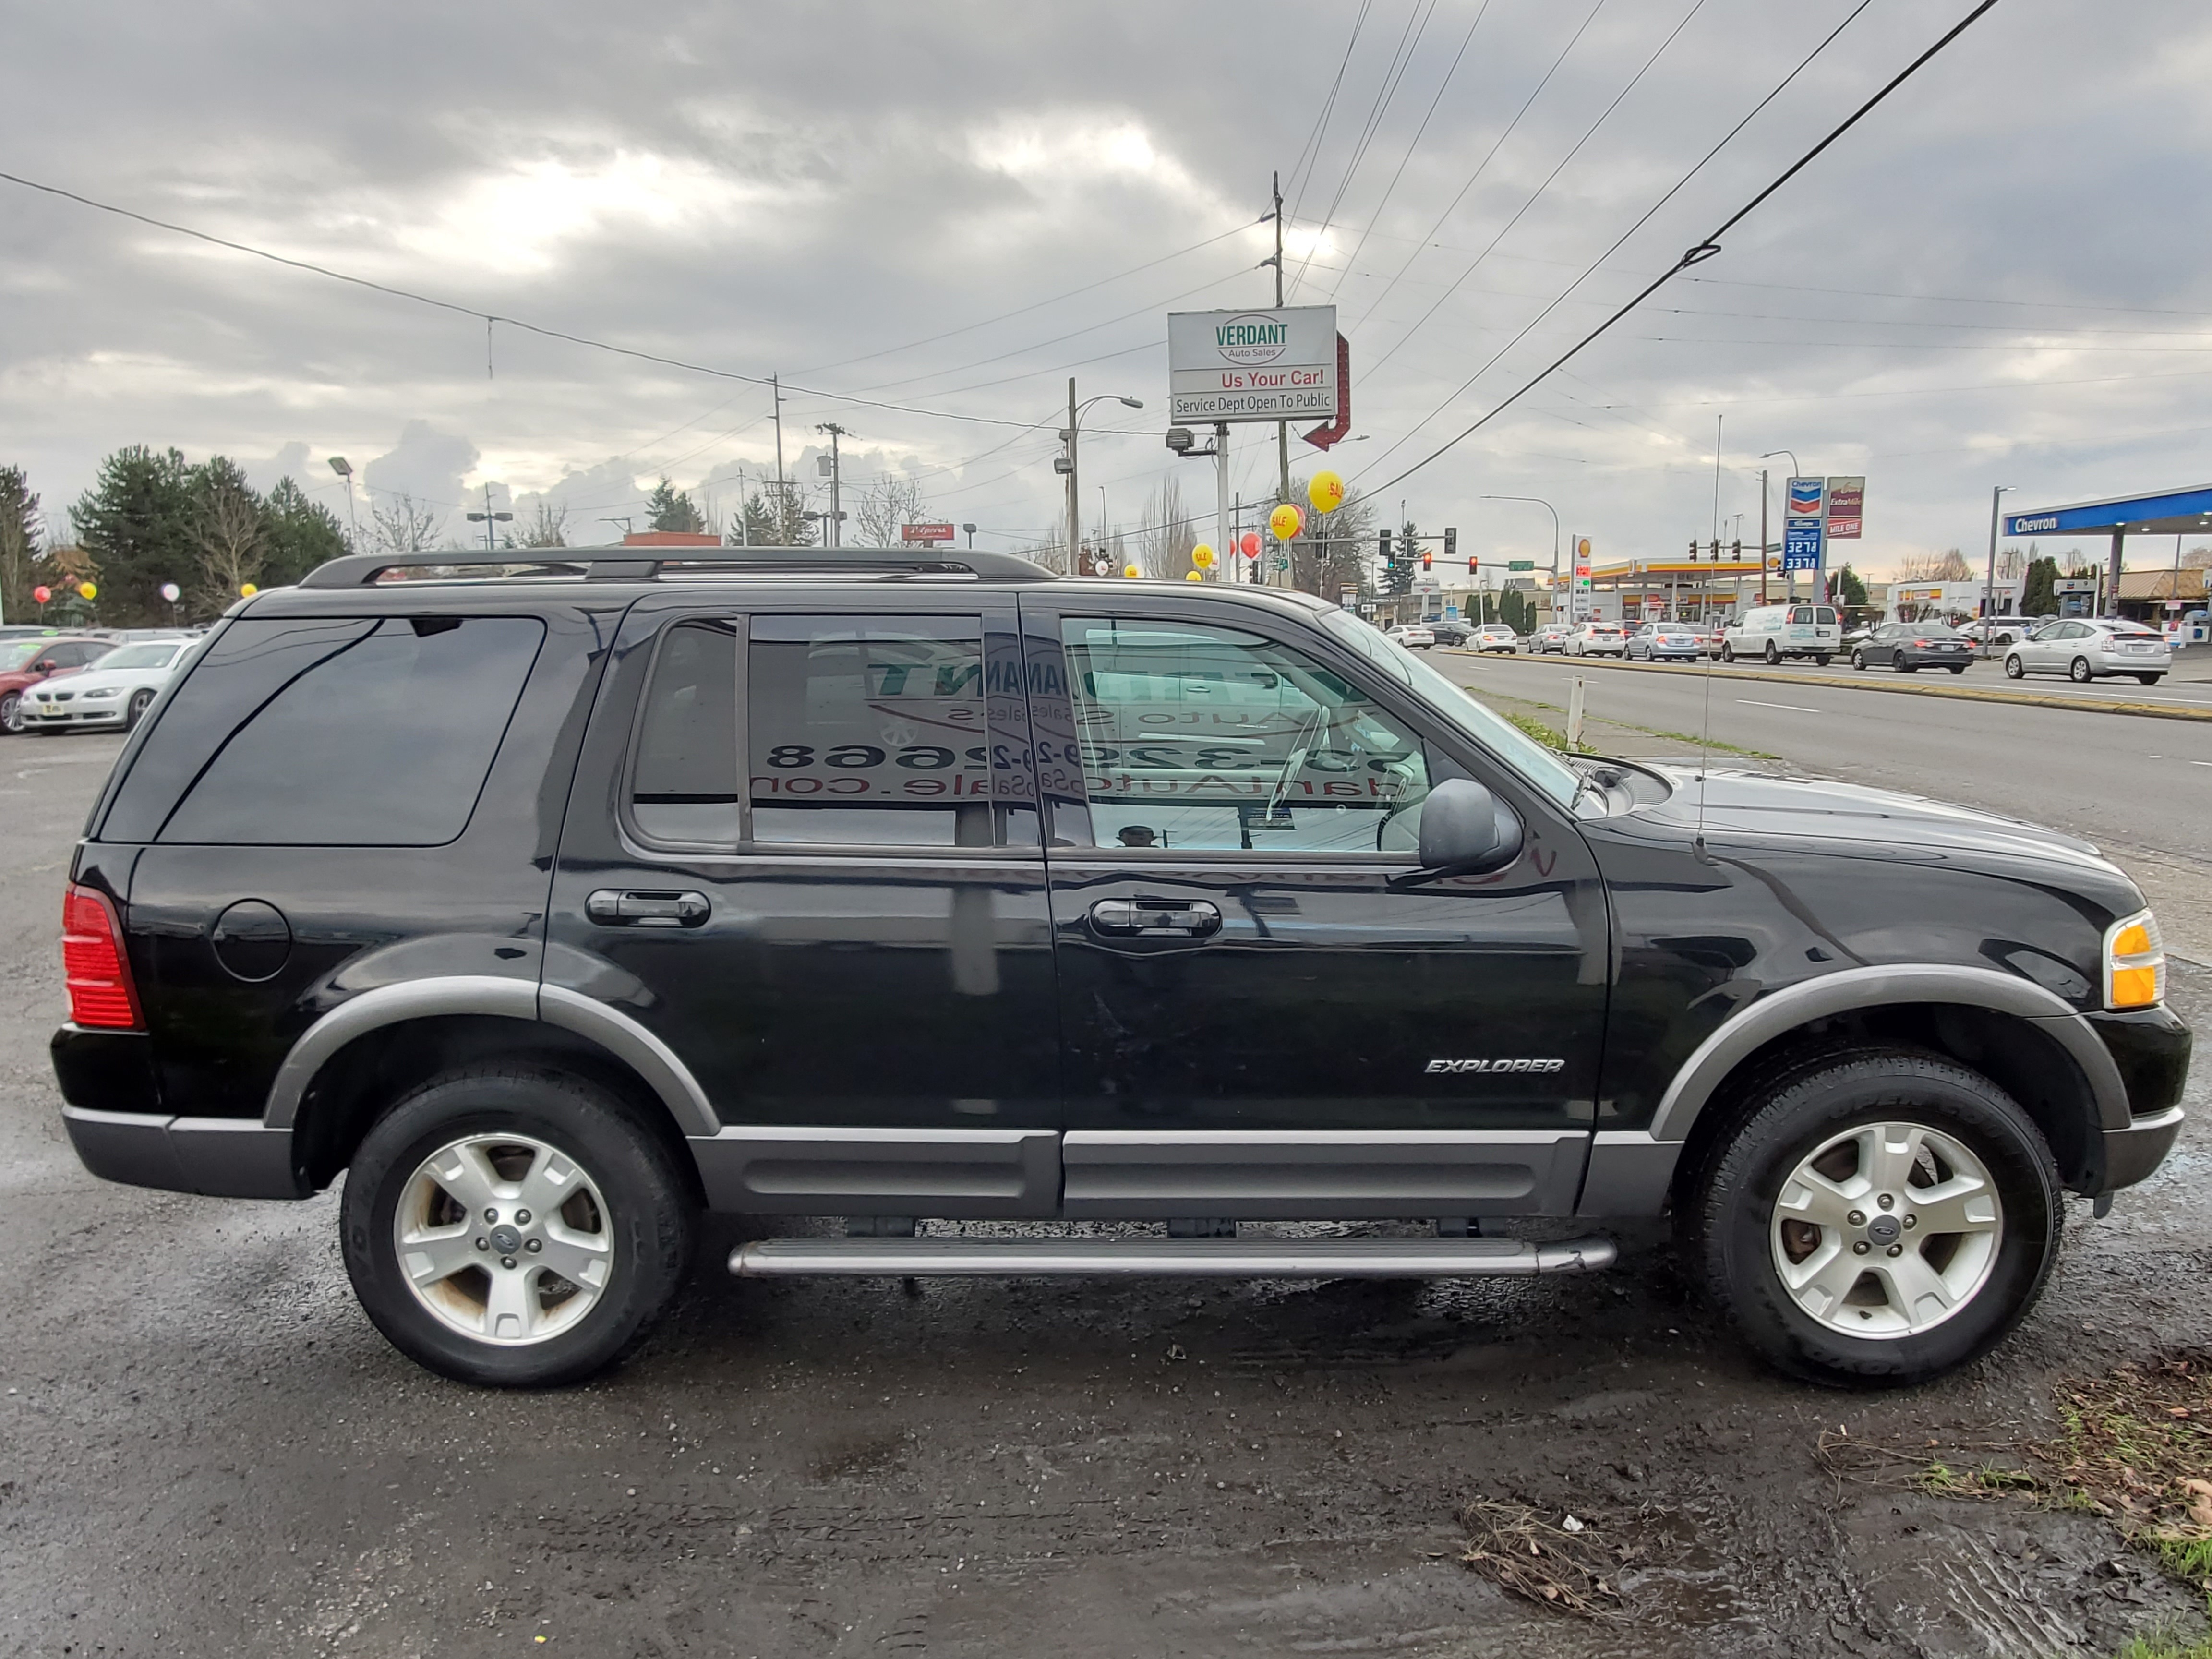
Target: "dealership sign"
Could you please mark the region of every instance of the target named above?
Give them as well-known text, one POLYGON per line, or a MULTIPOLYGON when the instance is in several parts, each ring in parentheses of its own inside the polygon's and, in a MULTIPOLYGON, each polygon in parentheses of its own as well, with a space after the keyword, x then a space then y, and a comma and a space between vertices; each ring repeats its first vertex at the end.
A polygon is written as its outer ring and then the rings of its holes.
POLYGON ((1332 417, 1339 411, 1340 379, 1335 307, 1315 306, 1169 314, 1170 422, 1175 425, 1332 417))
POLYGON ((955 538, 955 527, 951 523, 904 524, 901 530, 902 541, 908 544, 917 543, 933 544, 952 541, 955 538))
POLYGON ((1784 569, 1787 571, 1819 569, 1822 562, 1823 524, 1826 496, 1826 481, 1820 477, 1792 477, 1788 480, 1784 536, 1784 569))

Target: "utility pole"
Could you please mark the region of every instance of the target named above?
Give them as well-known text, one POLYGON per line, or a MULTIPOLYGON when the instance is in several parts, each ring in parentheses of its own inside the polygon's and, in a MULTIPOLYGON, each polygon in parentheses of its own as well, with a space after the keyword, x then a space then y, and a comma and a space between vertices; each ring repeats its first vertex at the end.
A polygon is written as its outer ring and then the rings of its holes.
POLYGON ((1215 456, 1217 465, 1217 567, 1228 566, 1228 578, 1234 580, 1233 563, 1238 556, 1233 542, 1237 529, 1230 514, 1229 424, 1218 422, 1215 428, 1215 456))
POLYGON ((514 517, 511 511, 495 513, 492 510, 489 485, 488 481, 483 487, 485 510, 482 513, 470 512, 465 514, 467 520, 472 522, 483 522, 485 528, 487 550, 496 549, 495 526, 496 522, 511 522, 514 517))
POLYGON ((1991 655, 1991 630, 1988 623, 1994 611, 1994 573, 1999 531, 2001 495, 2013 487, 1997 486, 1993 488, 1985 585, 1981 610, 1983 623, 1981 646, 1983 657, 1986 661, 1991 655))
POLYGON ((831 439, 831 497, 827 545, 834 548, 842 545, 842 522, 843 515, 840 508, 840 468, 839 438, 848 434, 846 429, 834 421, 819 424, 817 429, 830 435, 831 439))
MULTIPOLYGON (((1279 310, 1285 306, 1283 198, 1280 191, 1279 171, 1271 175, 1275 246, 1273 257, 1275 304, 1279 310)), ((1278 422, 1279 471, 1279 501, 1289 502, 1291 491, 1287 444, 1287 422, 1278 422)), ((1284 573, 1284 586, 1289 586, 1288 573, 1284 573)))
POLYGON ((775 437, 777 489, 775 529, 779 544, 789 539, 788 525, 789 506, 781 420, 781 406, 783 400, 780 390, 780 375, 771 374, 772 410, 775 437))
POLYGON ((1077 447, 1078 416, 1076 380, 1072 375, 1068 381, 1068 427, 1064 435, 1066 445, 1066 501, 1067 568, 1070 574, 1086 574, 1079 558, 1079 506, 1077 447))
POLYGON ((1759 601, 1762 606, 1767 603, 1767 574, 1769 554, 1768 491, 1768 469, 1761 468, 1761 489, 1759 577, 1759 601))

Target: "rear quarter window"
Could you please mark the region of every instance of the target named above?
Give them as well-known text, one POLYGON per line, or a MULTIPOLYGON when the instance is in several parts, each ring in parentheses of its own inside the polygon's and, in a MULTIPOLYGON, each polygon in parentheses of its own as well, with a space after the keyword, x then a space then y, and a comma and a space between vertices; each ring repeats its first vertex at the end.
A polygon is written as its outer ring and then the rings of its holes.
POLYGON ((442 617, 327 620, 246 619, 232 623, 176 690, 124 781, 100 832, 103 840, 236 845, 433 846, 453 841, 465 830, 542 641, 544 626, 533 617, 442 617))

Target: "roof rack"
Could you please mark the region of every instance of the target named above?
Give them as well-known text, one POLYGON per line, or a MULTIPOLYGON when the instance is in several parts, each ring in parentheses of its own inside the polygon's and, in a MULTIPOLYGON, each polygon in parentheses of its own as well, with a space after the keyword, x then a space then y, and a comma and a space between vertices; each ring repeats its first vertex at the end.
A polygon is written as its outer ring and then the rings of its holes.
POLYGON ((392 570, 480 567, 580 574, 596 580, 651 580, 674 568, 679 572, 724 570, 807 574, 958 574, 1002 581, 1054 580, 1054 573, 1016 555, 972 550, 916 552, 912 550, 843 547, 655 549, 615 546, 560 550, 489 549, 442 549, 407 555, 354 554, 328 561, 307 575, 301 586, 324 589, 368 586, 392 570))

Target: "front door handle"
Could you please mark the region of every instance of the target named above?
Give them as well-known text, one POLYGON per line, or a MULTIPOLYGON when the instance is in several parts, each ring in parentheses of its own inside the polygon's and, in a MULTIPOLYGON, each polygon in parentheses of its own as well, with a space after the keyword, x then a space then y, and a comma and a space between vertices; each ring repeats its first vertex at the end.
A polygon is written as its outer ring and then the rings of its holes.
POLYGON ((598 925, 662 928, 701 927, 708 921, 712 908, 707 896, 700 892, 667 890, 598 890, 588 895, 586 914, 598 925))
POLYGON ((1149 898, 1099 900, 1091 906, 1087 915, 1093 931, 1103 936, 1120 938, 1152 936, 1203 938, 1219 931, 1222 913, 1211 902, 1149 898))

